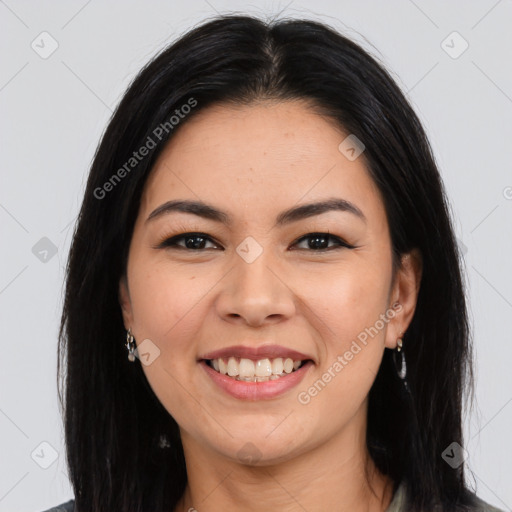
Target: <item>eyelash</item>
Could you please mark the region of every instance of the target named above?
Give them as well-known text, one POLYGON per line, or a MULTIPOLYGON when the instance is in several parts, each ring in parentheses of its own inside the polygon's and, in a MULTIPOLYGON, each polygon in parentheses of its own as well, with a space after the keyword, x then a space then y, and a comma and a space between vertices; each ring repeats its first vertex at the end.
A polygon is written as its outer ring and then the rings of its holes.
MULTIPOLYGON (((193 249, 186 247, 177 245, 177 242, 184 239, 199 238, 210 241, 216 245, 220 245, 213 241, 213 239, 204 233, 198 232, 186 232, 164 239, 157 245, 153 247, 156 249, 171 249, 169 248, 198 252, 202 252, 207 249, 193 249)), ((324 253, 336 249, 346 248, 353 249, 357 247, 349 244, 339 237, 336 236, 329 233, 319 232, 313 232, 302 236, 295 241, 294 245, 302 241, 310 238, 319 237, 335 240, 338 244, 337 246, 323 249, 298 249, 310 252, 324 253)))

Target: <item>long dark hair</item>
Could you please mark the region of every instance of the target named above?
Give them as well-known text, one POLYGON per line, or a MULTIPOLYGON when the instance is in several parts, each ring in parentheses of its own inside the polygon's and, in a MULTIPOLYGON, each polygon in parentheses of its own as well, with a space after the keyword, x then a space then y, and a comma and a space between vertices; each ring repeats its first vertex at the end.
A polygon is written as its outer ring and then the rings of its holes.
POLYGON ((460 260, 441 179, 427 137, 413 109, 383 66, 356 44, 322 23, 304 20, 274 20, 268 23, 250 16, 220 16, 190 31, 148 63, 132 82, 109 123, 94 158, 68 258, 65 299, 59 337, 59 397, 64 416, 69 474, 78 511, 139 511, 172 510, 183 493, 187 481, 184 456, 177 424, 157 399, 149 385, 139 362, 129 363, 124 343, 125 331, 118 299, 118 284, 125 271, 129 245, 144 184, 159 153, 176 130, 201 110, 220 102, 247 104, 259 99, 306 99, 315 109, 364 142, 366 164, 384 199, 396 268, 400 255, 416 247, 422 253, 423 273, 415 314, 404 338, 408 389, 398 377, 387 349, 369 397, 367 445, 376 466, 398 485, 401 481, 407 490, 408 510, 453 510, 471 500, 464 481, 464 463, 453 469, 442 457, 442 453, 453 441, 463 446, 461 420, 465 389, 472 389, 471 348, 460 260))

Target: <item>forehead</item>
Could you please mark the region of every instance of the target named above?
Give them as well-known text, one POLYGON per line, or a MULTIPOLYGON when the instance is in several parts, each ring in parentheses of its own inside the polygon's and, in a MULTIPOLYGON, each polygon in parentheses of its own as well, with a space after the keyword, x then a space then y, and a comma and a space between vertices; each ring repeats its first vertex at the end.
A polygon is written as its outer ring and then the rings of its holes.
POLYGON ((351 161, 339 149, 340 143, 349 135, 331 121, 316 113, 303 101, 265 101, 245 106, 218 105, 204 109, 182 125, 171 139, 155 164, 146 183, 140 207, 146 211, 174 198, 197 199, 235 209, 243 206, 244 214, 269 209, 281 211, 285 206, 337 196, 357 204, 371 215, 383 215, 383 206, 378 189, 369 175, 363 156, 351 161))

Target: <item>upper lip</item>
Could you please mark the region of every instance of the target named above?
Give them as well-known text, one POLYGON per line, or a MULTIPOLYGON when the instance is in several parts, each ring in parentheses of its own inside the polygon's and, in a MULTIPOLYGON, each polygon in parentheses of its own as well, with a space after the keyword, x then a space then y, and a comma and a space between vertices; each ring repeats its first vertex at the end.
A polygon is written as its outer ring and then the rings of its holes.
POLYGON ((236 345, 210 352, 199 357, 200 360, 208 360, 231 357, 244 358, 250 359, 254 361, 267 358, 269 359, 280 358, 290 358, 294 360, 310 360, 314 361, 314 357, 283 346, 277 345, 265 345, 257 347, 252 346, 236 345))

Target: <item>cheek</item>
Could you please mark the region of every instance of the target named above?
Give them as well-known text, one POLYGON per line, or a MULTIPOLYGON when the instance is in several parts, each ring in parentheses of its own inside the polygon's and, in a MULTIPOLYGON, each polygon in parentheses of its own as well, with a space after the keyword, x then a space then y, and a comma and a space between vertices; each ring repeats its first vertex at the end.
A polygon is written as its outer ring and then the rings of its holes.
POLYGON ((321 288, 323 293, 309 294, 309 303, 314 305, 313 309, 316 317, 316 325, 321 337, 321 350, 320 365, 314 378, 306 382, 297 392, 297 400, 309 429, 328 435, 348 422, 362 406, 375 379, 383 356, 385 333, 387 323, 381 320, 381 315, 385 313, 388 286, 387 282, 376 280, 375 275, 349 271, 345 274, 334 277, 321 288), (324 420, 331 417, 329 423, 324 420))
MULTIPOLYGON (((205 280, 190 278, 194 275, 175 269, 171 272, 166 266, 155 265, 147 271, 148 264, 142 272, 134 265, 130 283, 130 291, 138 342, 148 338, 159 348, 159 355, 151 364, 141 366, 149 384, 155 394, 167 410, 180 424, 186 423, 186 419, 194 405, 194 400, 190 400, 190 394, 183 390, 193 390, 192 376, 196 365, 197 346, 193 341, 199 337, 204 313, 205 295, 212 285, 206 286, 205 280)), ((199 409, 194 415, 201 414, 199 409)))
POLYGON ((178 343, 184 332, 190 331, 197 321, 197 316, 194 312, 195 308, 200 307, 200 302, 205 296, 210 286, 202 280, 195 279, 187 273, 175 270, 171 272, 155 265, 151 270, 135 271, 131 274, 130 289, 135 323, 140 335, 154 340, 163 345, 168 345, 168 340, 173 339, 173 344, 178 343))
POLYGON ((335 273, 331 272, 329 277, 318 281, 316 287, 310 286, 305 288, 305 301, 311 306, 321 338, 321 365, 318 378, 310 389, 301 389, 304 393, 302 403, 310 401, 313 409, 318 408, 318 414, 333 406, 338 407, 349 415, 354 413, 364 400, 377 374, 383 355, 386 328, 390 318, 385 316, 389 286, 388 275, 382 265, 370 265, 366 262, 361 268, 354 264, 335 273))
MULTIPOLYGON (((349 265, 336 272, 331 271, 325 276, 316 276, 315 281, 308 281, 303 288, 304 302, 308 304, 323 324, 322 333, 323 340, 329 340, 330 350, 340 350, 344 351, 351 341, 357 338, 359 334, 374 326, 379 319, 381 314, 385 313, 389 288, 389 283, 385 269, 365 264, 361 260, 361 265, 349 265)), ((379 322, 379 334, 372 337, 384 336, 384 330, 379 322)))

